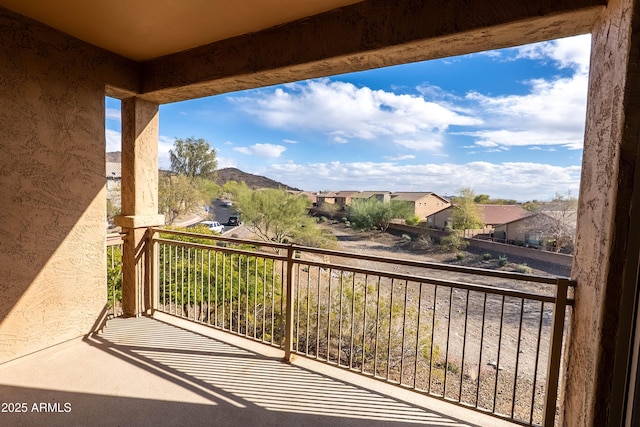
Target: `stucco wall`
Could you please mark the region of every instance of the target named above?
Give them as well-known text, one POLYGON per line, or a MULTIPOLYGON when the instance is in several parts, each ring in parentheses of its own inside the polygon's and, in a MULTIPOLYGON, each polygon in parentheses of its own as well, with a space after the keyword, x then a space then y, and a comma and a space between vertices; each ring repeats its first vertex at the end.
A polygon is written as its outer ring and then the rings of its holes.
MULTIPOLYGON (((0 8, 0 137, 0 255, 0 363, 25 354, 86 334, 97 320, 105 304, 106 292, 105 265, 105 149, 104 112, 105 76, 125 64, 96 49, 0 8)), ((114 81, 118 81, 121 71, 116 71, 114 81)))
POLYGON ((426 217, 431 215, 445 208, 450 204, 436 196, 432 195, 429 195, 425 197, 420 199, 415 202, 415 215, 419 216, 421 220, 425 220, 426 217))

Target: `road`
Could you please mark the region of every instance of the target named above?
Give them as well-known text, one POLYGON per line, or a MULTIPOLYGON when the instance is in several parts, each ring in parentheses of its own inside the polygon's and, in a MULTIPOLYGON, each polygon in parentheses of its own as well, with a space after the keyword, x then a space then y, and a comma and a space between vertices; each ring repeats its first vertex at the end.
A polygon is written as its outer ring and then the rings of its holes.
POLYGON ((219 222, 225 226, 224 235, 232 231, 238 227, 234 226, 228 226, 227 224, 230 216, 237 214, 233 206, 230 207, 225 205, 221 199, 215 199, 211 204, 210 208, 210 213, 212 213, 215 221, 219 222))

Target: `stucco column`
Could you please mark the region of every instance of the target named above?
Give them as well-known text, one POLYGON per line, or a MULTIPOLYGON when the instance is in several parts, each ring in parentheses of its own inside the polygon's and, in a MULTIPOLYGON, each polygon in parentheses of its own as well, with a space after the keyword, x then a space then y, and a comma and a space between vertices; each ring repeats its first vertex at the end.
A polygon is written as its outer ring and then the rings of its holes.
POLYGON ((146 228, 164 224, 164 217, 158 213, 158 105, 134 97, 122 100, 122 215, 115 218, 115 223, 120 226, 126 234, 123 250, 123 310, 125 315, 137 316, 149 307, 150 274, 146 268, 149 264, 146 258, 146 228))
POLYGON ((640 133, 640 74, 638 68, 640 56, 640 19, 636 0, 612 0, 593 28, 586 127, 573 274, 577 282, 574 313, 570 333, 565 395, 564 426, 595 426, 620 425, 624 402, 624 378, 628 356, 623 349, 633 317, 624 306, 634 298, 635 281, 633 267, 638 261, 637 245, 629 243, 637 242, 638 236, 632 235, 632 199, 640 190, 634 183, 640 133), (625 287, 633 291, 627 294, 625 287))

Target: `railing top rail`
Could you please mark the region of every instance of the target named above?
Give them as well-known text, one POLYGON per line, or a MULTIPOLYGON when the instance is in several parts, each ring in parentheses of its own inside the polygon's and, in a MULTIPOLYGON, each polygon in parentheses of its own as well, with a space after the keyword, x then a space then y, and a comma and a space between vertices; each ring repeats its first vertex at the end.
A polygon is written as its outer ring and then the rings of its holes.
POLYGON ((152 242, 164 243, 187 248, 200 249, 206 249, 229 253, 246 255, 247 256, 258 257, 282 260, 287 260, 287 255, 273 252, 258 251, 222 246, 217 246, 201 243, 187 242, 176 240, 161 238, 154 238, 152 242))
MULTIPOLYGON (((389 272, 372 269, 367 269, 350 266, 333 264, 327 264, 322 262, 308 261, 297 259, 294 262, 303 265, 322 267, 329 269, 381 277, 402 281, 421 283, 479 292, 546 302, 554 303, 557 300, 555 296, 517 290, 500 287, 449 280, 406 274, 389 272)), ((573 301, 569 299, 569 304, 573 301)))
MULTIPOLYGON (((457 266, 448 264, 383 257, 374 255, 358 254, 326 249, 322 249, 303 246, 243 239, 232 238, 159 228, 150 229, 155 232, 209 239, 213 242, 220 241, 235 244, 244 244, 278 250, 291 248, 296 251, 313 254, 332 256, 390 264, 444 271, 465 274, 514 280, 528 282, 556 285, 558 280, 567 281, 569 286, 575 286, 576 282, 567 277, 559 276, 546 276, 494 270, 490 270, 474 267, 457 266)), ((177 243, 184 246, 206 248, 206 244, 189 243, 173 240, 153 239, 157 241, 177 243)), ((242 250, 230 248, 215 247, 219 250, 230 252, 237 252, 242 250)), ((242 253, 253 255, 265 255, 264 252, 253 252, 244 250, 242 253)), ((281 255, 273 254, 266 254, 269 258, 286 258, 281 255)), ((331 263, 326 265, 330 267, 331 263)))
POLYGON ((106 245, 109 246, 113 246, 122 244, 126 235, 125 233, 111 233, 106 235, 106 245))
POLYGON ((511 272, 484 269, 473 267, 466 267, 432 262, 408 260, 404 259, 382 257, 373 255, 348 253, 332 250, 322 249, 293 245, 293 248, 298 251, 323 255, 330 255, 354 259, 370 261, 414 267, 419 267, 431 269, 468 274, 509 279, 547 284, 556 284, 557 279, 569 280, 569 286, 575 286, 575 282, 565 277, 557 276, 543 276, 511 272))
POLYGON ((276 249, 287 249, 292 245, 279 243, 244 239, 232 238, 216 235, 209 235, 190 232, 153 227, 150 231, 156 232, 177 235, 188 236, 207 239, 215 241, 220 241, 238 244, 247 244, 255 246, 266 247, 276 249))

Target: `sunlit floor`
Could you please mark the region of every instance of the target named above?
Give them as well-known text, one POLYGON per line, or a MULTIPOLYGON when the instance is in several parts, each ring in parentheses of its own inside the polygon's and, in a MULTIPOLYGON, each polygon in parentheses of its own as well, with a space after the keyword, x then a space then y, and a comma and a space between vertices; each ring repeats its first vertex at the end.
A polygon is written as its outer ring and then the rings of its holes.
POLYGON ((510 425, 499 420, 307 359, 299 358, 292 364, 283 363, 280 350, 167 316, 158 318, 120 318, 109 321, 103 333, 50 348, 0 366, 0 426, 34 425, 123 426, 203 425, 220 426, 364 426, 423 425, 431 426, 510 425))

